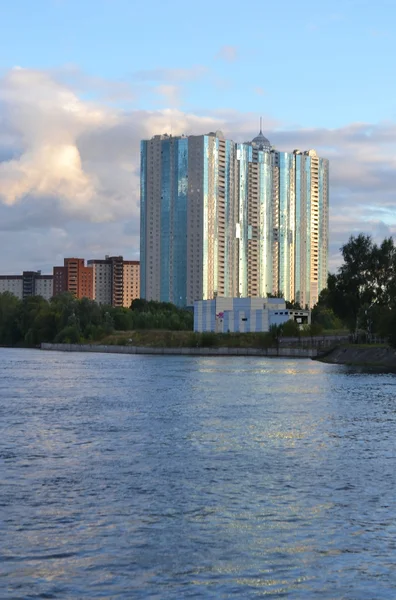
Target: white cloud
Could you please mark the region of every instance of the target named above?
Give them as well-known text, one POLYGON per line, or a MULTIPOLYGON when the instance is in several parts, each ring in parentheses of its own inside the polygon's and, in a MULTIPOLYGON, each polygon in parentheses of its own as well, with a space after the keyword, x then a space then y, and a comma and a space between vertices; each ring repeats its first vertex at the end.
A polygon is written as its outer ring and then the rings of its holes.
POLYGON ((165 100, 165 105, 172 108, 177 108, 180 104, 181 99, 180 96, 180 90, 179 86, 175 85, 167 84, 162 84, 155 88, 156 93, 161 97, 164 102, 165 100))
POLYGON ((135 71, 134 78, 139 81, 156 82, 162 81, 167 83, 170 82, 183 82, 194 81, 201 78, 208 72, 207 68, 201 65, 196 65, 190 68, 160 68, 148 70, 135 71))
POLYGON ((235 46, 229 45, 225 45, 220 48, 220 49, 217 55, 216 54, 216 58, 223 60, 227 62, 234 62, 237 60, 238 56, 238 48, 235 46))
MULTIPOLYGON (((123 253, 126 257, 137 258, 139 250, 139 141, 157 133, 198 134, 222 128, 225 135, 238 141, 247 141, 258 133, 258 115, 230 110, 222 110, 199 114, 186 113, 175 108, 178 98, 178 86, 169 80, 153 88, 153 94, 160 94, 167 108, 149 111, 136 110, 124 111, 104 104, 88 102, 79 97, 75 87, 68 85, 56 73, 19 69, 10 70, 0 81, 0 228, 1 234, 0 273, 19 271, 25 268, 43 268, 59 262, 59 256, 70 254, 93 258, 109 253, 123 253)), ((316 148, 320 155, 330 158, 331 208, 331 268, 335 267, 339 258, 338 249, 351 233, 366 232, 378 239, 396 231, 396 123, 369 124, 359 123, 333 130, 307 129, 281 130, 283 124, 264 118, 263 131, 277 148, 284 150, 316 148)))

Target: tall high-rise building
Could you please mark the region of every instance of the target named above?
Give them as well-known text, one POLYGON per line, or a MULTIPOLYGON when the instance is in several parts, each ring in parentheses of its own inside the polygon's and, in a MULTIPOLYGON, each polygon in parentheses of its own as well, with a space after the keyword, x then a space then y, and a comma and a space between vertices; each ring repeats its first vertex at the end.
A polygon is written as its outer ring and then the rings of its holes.
POLYGON ((303 152, 296 150, 291 153, 275 151, 260 130, 260 134, 248 143, 236 144, 218 132, 198 136, 178 137, 159 135, 141 143, 141 294, 142 298, 173 302, 181 306, 193 304, 195 300, 210 299, 218 296, 233 297, 263 297, 281 292, 287 300, 295 300, 304 305, 314 306, 320 292, 326 285, 328 242, 328 161, 318 157, 314 150, 303 152))

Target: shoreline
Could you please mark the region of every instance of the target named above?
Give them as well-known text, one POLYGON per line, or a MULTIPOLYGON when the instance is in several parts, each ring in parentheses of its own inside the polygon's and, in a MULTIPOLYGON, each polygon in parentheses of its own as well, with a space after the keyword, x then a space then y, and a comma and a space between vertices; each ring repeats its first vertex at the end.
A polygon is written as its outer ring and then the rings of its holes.
MULTIPOLYGON (((149 355, 193 356, 253 356, 275 358, 286 358, 309 359, 329 364, 378 369, 385 369, 391 372, 396 372, 396 350, 385 346, 337 346, 325 351, 316 348, 284 347, 255 348, 249 347, 162 347, 92 344, 66 344, 42 343, 39 347, 31 348, 36 350, 70 352, 105 353, 114 354, 149 355)), ((17 349, 30 349, 25 346, 17 349)), ((1 348, 8 348, 6 345, 1 348)))
POLYGON ((256 348, 219 347, 207 348, 199 347, 195 348, 189 347, 159 347, 137 346, 104 345, 100 344, 66 344, 42 343, 40 349, 47 351, 80 352, 89 352, 119 354, 162 355, 203 356, 250 356, 296 358, 313 358, 317 356, 318 352, 316 348, 256 348))
POLYGON ((326 352, 320 352, 312 359, 325 363, 330 364, 362 367, 383 369, 396 370, 396 351, 390 347, 382 346, 367 346, 361 347, 352 344, 348 346, 338 346, 326 352))

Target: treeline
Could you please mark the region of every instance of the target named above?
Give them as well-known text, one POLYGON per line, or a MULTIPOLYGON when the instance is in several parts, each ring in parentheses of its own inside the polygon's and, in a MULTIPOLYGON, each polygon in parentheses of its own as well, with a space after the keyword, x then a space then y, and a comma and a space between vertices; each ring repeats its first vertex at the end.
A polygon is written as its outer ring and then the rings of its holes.
POLYGON ((336 319, 358 338, 363 339, 371 339, 376 336, 387 339, 392 346, 396 348, 396 249, 392 237, 388 238, 378 245, 368 236, 361 234, 357 236, 351 236, 348 242, 341 247, 343 262, 336 274, 329 274, 327 288, 321 292, 318 303, 312 312, 312 320, 324 325, 323 321, 336 319))
POLYGON ((98 341, 116 331, 127 331, 140 329, 193 330, 193 316, 192 312, 178 308, 172 304, 141 300, 135 300, 130 308, 102 306, 86 298, 79 300, 69 293, 57 296, 48 301, 39 296, 33 296, 20 300, 8 291, 0 295, 0 344, 10 346, 19 345, 36 346, 42 342, 77 343, 84 341, 98 341))
MULTIPOLYGON (((387 339, 392 346, 396 348, 396 248, 392 238, 387 238, 379 245, 375 244, 370 236, 361 235, 351 237, 341 249, 343 262, 336 274, 329 274, 327 288, 321 292, 318 303, 312 310, 312 325, 301 330, 292 320, 270 333, 276 337, 285 336, 318 335, 324 330, 333 330, 347 328, 359 340, 371 339, 375 336, 387 339)), ((99 341, 115 331, 150 330, 193 331, 193 313, 170 304, 139 299, 133 301, 131 308, 116 308, 109 306, 102 306, 86 298, 79 300, 66 293, 55 297, 48 302, 41 297, 29 297, 21 301, 9 292, 0 294, 0 345, 23 345, 34 346, 43 342, 76 343, 84 341, 99 341)), ((299 307, 289 302, 290 307, 299 307)))

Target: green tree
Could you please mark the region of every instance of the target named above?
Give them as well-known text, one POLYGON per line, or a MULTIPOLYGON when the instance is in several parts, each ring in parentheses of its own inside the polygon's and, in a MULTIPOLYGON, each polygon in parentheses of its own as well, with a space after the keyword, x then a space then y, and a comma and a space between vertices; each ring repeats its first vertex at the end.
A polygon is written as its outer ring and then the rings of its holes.
POLYGON ((288 309, 301 310, 302 308, 299 302, 293 300, 291 301, 286 301, 286 308, 288 309))
POLYGON ((337 274, 329 275, 328 284, 325 300, 328 308, 332 309, 335 315, 345 323, 351 331, 357 331, 360 322, 364 319, 367 308, 377 304, 385 306, 394 301, 394 293, 396 285, 396 253, 392 238, 384 240, 380 246, 375 245, 370 236, 361 234, 355 237, 351 236, 349 240, 341 249, 343 263, 339 269, 337 274))
POLYGON ((117 307, 110 312, 112 316, 114 324, 114 329, 118 331, 127 331, 133 329, 134 319, 134 314, 132 310, 125 308, 121 307, 117 307))
POLYGON ((269 329, 269 336, 272 342, 277 348, 279 351, 280 342, 282 335, 283 329, 281 324, 277 325, 278 324, 272 324, 269 329))
POLYGON ((18 321, 18 315, 20 307, 20 302, 16 296, 9 292, 0 293, 0 344, 7 345, 13 345, 19 342, 22 337, 18 321))
POLYGON ((285 322, 282 326, 282 335, 288 337, 300 337, 301 333, 300 327, 299 326, 297 322, 293 319, 289 319, 289 320, 285 322))
POLYGON ((69 325, 60 331, 55 338, 55 343, 79 343, 81 339, 80 335, 80 331, 77 325, 76 324, 72 325, 69 325))
POLYGON ((132 302, 131 306, 131 310, 139 312, 143 312, 147 310, 148 301, 144 299, 138 298, 140 299, 134 299, 132 302))

